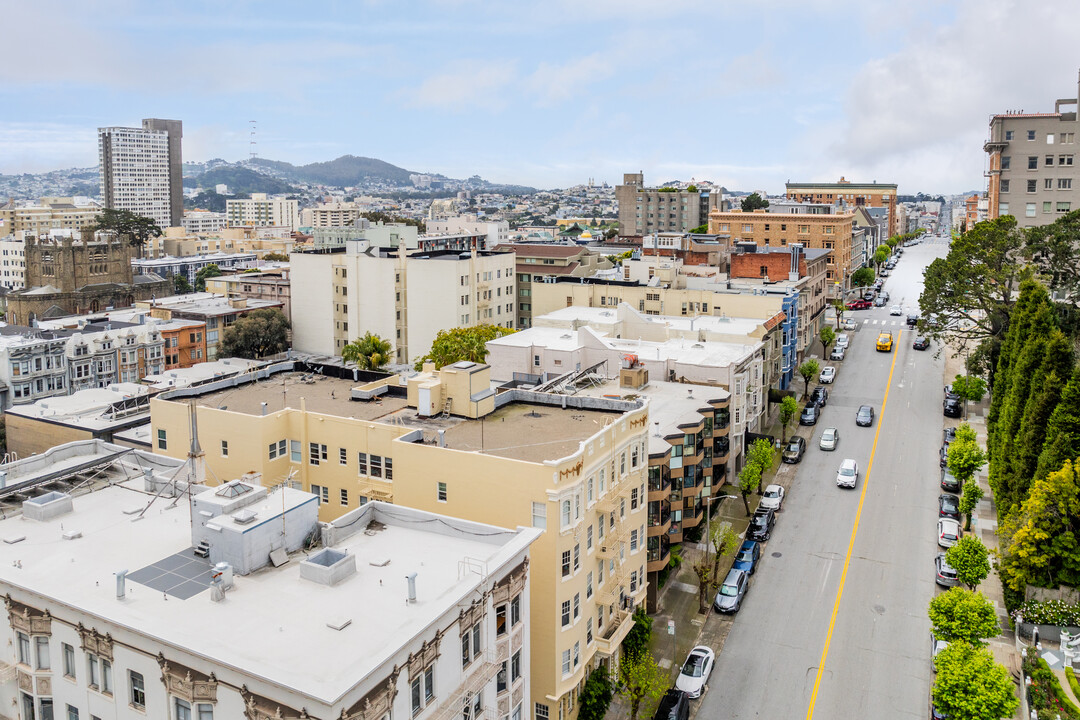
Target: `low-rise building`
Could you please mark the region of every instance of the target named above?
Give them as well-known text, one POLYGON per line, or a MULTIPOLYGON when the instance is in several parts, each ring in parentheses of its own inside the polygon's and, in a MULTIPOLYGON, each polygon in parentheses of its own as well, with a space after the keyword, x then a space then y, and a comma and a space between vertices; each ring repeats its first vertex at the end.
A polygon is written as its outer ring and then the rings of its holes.
POLYGON ((8 510, 0 524, 4 537, 19 535, 18 561, 1 570, 11 641, 5 660, 11 670, 0 684, 0 701, 26 718, 75 717, 228 718, 274 719, 407 717, 428 720, 466 713, 471 718, 503 714, 521 717, 531 708, 530 547, 540 533, 527 525, 514 530, 409 508, 371 503, 332 523, 317 522, 318 497, 287 486, 264 487, 253 474, 211 489, 193 482, 176 460, 91 440, 55 448, 50 454, 6 465, 7 497, 23 499, 20 512, 8 510), (56 551, 60 536, 66 537, 63 554, 56 551), (304 648, 305 662, 297 663, 297 648, 304 648), (282 613, 286 605, 304 612, 282 613))
POLYGON ((254 272, 247 271, 236 274, 218 276, 206 279, 206 291, 224 295, 230 298, 243 298, 255 300, 270 300, 282 302, 285 315, 291 319, 291 285, 289 268, 287 266, 270 270, 254 272))
POLYGON ((532 325, 532 288, 534 283, 545 283, 559 277, 588 277, 600 270, 610 269, 614 266, 607 257, 578 245, 509 243, 492 246, 495 252, 512 252, 516 255, 517 287, 517 328, 526 328, 532 325))
POLYGON ((300 226, 307 228, 327 228, 352 226, 355 221, 359 219, 363 211, 361 207, 354 202, 332 202, 319 204, 312 208, 306 208, 300 211, 300 226))
POLYGON ((475 214, 467 214, 438 219, 429 219, 426 223, 427 234, 438 235, 453 234, 486 235, 485 243, 478 249, 493 249, 498 245, 509 242, 509 222, 505 220, 486 220, 478 218, 475 214))
POLYGON ((897 198, 898 186, 893 183, 854 183, 842 177, 835 183, 786 183, 786 195, 788 199, 800 202, 828 205, 843 205, 849 207, 858 207, 862 206, 884 208, 888 211, 887 237, 902 233, 900 220, 897 210, 898 202, 897 198))
POLYGON ((707 222, 710 212, 720 207, 721 193, 690 186, 684 189, 668 188, 646 188, 643 173, 626 173, 622 185, 616 186, 615 193, 618 206, 619 228, 620 236, 627 238, 639 238, 656 232, 688 232, 707 222))
POLYGON ((182 221, 182 228, 188 233, 200 235, 221 232, 227 225, 227 218, 226 213, 194 210, 196 211, 185 211, 182 221))
POLYGON ((213 253, 181 257, 167 256, 152 258, 143 258, 132 260, 133 269, 139 275, 166 277, 182 276, 193 285, 199 271, 211 265, 215 265, 223 271, 242 268, 256 263, 257 257, 256 253, 235 252, 231 253, 215 252, 213 253))
POLYGON ((226 215, 228 227, 250 226, 255 227, 272 226, 288 228, 293 231, 300 227, 298 201, 281 196, 269 196, 265 193, 252 193, 250 198, 227 198, 226 203, 226 215))
POLYGON ((25 284, 25 232, 20 232, 0 237, 0 285, 10 290, 22 289, 25 284))
POLYGON ((57 230, 69 230, 78 234, 95 223, 102 209, 100 204, 86 197, 44 197, 34 201, 20 201, 12 200, 0 205, 0 235, 22 232, 38 237, 51 236, 57 230))
POLYGON ((726 273, 731 249, 730 237, 725 235, 696 234, 687 232, 662 232, 645 235, 642 240, 641 257, 655 256, 678 259, 687 265, 702 265, 715 267, 726 273))
MULTIPOLYGON (((212 293, 203 292, 164 297, 137 303, 136 308, 149 311, 150 316, 162 320, 184 320, 202 322, 205 326, 205 358, 209 360, 217 359, 223 332, 239 318, 254 310, 263 309, 274 309, 283 310, 283 303, 278 301, 238 298, 230 298, 212 293)), ((190 343, 197 348, 202 339, 190 343)))
MULTIPOLYGON (((348 379, 335 376, 331 368, 283 362, 206 385, 162 393, 151 399, 154 451, 180 458, 189 452, 192 402, 209 478, 230 478, 249 471, 260 472, 267 486, 288 481, 320 498, 320 519, 345 525, 359 506, 373 499, 477 522, 538 528, 545 532, 532 544, 529 585, 533 604, 521 609, 532 621, 531 659, 522 672, 529 674, 535 703, 526 710, 531 717, 573 717, 577 697, 590 670, 602 662, 614 673, 619 660, 620 643, 633 625, 632 612, 646 594, 646 487, 648 402, 565 396, 515 389, 494 394, 488 365, 464 362, 434 370, 433 365, 406 380, 350 370, 348 379)), ((499 706, 498 714, 513 712, 516 701, 499 706)))

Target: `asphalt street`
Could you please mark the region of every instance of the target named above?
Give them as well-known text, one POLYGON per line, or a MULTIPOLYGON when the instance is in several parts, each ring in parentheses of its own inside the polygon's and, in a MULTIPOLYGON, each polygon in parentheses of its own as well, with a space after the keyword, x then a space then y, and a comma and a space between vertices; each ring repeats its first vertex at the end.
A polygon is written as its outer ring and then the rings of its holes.
POLYGON ((780 477, 788 487, 787 498, 744 604, 734 622, 698 712, 698 718, 927 718, 930 674, 928 603, 935 592, 933 568, 939 474, 937 453, 942 433, 943 358, 934 358, 936 347, 920 352, 910 347, 915 334, 906 327, 906 313, 916 311, 925 266, 948 251, 944 239, 907 248, 884 288, 892 295, 887 307, 846 313, 859 323, 845 361, 828 363, 839 369, 819 424, 798 430, 809 438, 807 454, 799 465, 786 466, 780 477), (853 491, 836 487, 837 467, 844 458, 854 458, 860 466, 860 481, 853 491), (819 451, 817 442, 824 427, 837 427, 841 441, 835 452, 819 451), (857 427, 854 414, 861 404, 873 405, 876 415, 873 427, 857 427), (894 352, 877 353, 874 343, 881 329, 893 332, 894 352), (903 304, 905 316, 889 316, 890 305, 903 304))

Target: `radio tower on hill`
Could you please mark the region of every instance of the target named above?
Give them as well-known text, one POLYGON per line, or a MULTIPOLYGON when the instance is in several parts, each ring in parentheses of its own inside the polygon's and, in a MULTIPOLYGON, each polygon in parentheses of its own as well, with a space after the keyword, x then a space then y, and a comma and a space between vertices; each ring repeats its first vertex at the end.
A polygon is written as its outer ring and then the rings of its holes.
POLYGON ((250 128, 249 153, 251 161, 257 157, 256 140, 256 128, 257 120, 249 120, 250 128))

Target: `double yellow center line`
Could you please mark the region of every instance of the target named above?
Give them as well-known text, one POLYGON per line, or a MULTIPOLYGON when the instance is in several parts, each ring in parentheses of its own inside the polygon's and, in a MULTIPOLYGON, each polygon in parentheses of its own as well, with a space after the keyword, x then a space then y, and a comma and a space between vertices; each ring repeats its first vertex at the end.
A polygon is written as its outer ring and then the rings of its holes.
POLYGON ((854 548, 856 537, 869 483, 869 479, 884 418, 884 413, 888 398, 897 359, 902 331, 898 331, 894 345, 893 356, 871 452, 870 459, 863 480, 862 490, 844 561, 842 572, 829 623, 826 637, 813 687, 806 718, 812 720, 818 693, 824 672, 833 633, 845 585, 847 573, 854 548))

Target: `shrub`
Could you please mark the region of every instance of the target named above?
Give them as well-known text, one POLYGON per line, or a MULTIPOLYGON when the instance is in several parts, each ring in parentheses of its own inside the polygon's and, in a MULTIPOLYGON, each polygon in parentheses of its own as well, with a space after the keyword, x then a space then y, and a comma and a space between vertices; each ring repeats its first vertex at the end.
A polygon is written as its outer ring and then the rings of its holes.
POLYGON ((1013 621, 1022 616, 1024 622, 1038 624, 1068 626, 1080 626, 1080 605, 1065 602, 1061 600, 1050 600, 1046 601, 1028 600, 1019 605, 1011 614, 1013 621))
POLYGON ((605 667, 599 666, 589 674, 580 695, 580 707, 578 716, 580 720, 603 720, 613 696, 613 685, 605 667))
POLYGON ((1025 674, 1032 680, 1027 692, 1030 705, 1041 716, 1045 713, 1058 715, 1058 717, 1074 720, 1080 720, 1080 710, 1069 699, 1056 676, 1045 661, 1038 656, 1038 651, 1030 646, 1025 652, 1022 664, 1025 674))

